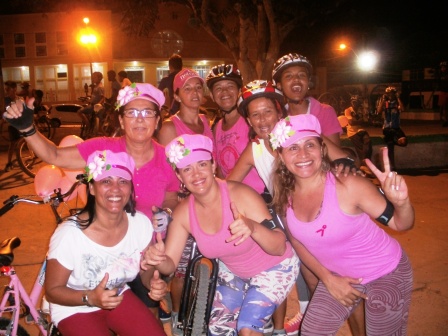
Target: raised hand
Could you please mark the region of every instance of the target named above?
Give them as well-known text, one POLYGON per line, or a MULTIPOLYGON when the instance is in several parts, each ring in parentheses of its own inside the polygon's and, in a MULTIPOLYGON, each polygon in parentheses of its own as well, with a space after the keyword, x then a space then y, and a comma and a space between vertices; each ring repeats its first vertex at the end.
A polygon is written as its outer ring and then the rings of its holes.
POLYGON ((110 289, 107 288, 107 283, 109 279, 109 274, 105 272, 105 275, 101 281, 95 289, 91 290, 88 296, 89 298, 89 303, 94 306, 110 310, 115 308, 121 303, 123 299, 122 295, 118 296, 117 294, 118 288, 110 289))
POLYGON ((165 247, 162 237, 161 233, 157 231, 156 236, 156 243, 149 246, 147 250, 143 254, 141 262, 141 267, 143 270, 147 270, 149 266, 155 266, 159 265, 166 260, 165 247))
POLYGON ((381 172, 370 160, 366 159, 366 163, 371 170, 375 175, 379 181, 382 189, 384 193, 387 198, 391 202, 396 206, 400 206, 403 202, 408 201, 409 194, 408 193, 408 188, 403 176, 399 175, 395 172, 390 170, 390 164, 388 155, 388 151, 387 147, 381 148, 383 159, 384 168, 384 172, 381 172))
POLYGON ((152 278, 150 282, 150 291, 148 294, 150 298, 156 301, 159 301, 163 299, 167 292, 167 283, 163 280, 161 279, 159 271, 155 270, 152 278))
POLYGON ((21 131, 27 130, 29 128, 33 125, 34 117, 34 98, 28 98, 25 104, 22 100, 18 99, 10 104, 10 105, 6 107, 6 111, 3 114, 3 118, 10 124, 18 130, 21 131))
POLYGON ((233 201, 230 205, 233 214, 234 220, 229 226, 229 229, 232 235, 231 237, 226 240, 226 242, 232 242, 238 239, 240 239, 233 244, 238 245, 250 237, 254 229, 254 222, 240 214, 236 205, 233 201))

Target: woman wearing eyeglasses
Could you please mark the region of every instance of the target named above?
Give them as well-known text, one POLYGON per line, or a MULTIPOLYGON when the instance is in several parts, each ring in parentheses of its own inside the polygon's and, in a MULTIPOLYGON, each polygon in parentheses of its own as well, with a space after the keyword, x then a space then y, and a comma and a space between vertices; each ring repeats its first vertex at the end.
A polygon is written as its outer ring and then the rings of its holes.
MULTIPOLYGON (((73 146, 65 147, 58 147, 37 131, 33 124, 33 99, 29 99, 26 106, 19 100, 4 113, 8 121, 22 133, 28 144, 41 159, 50 164, 54 164, 61 168, 77 170, 83 169, 90 154, 98 150, 109 150, 113 152, 125 152, 131 156, 135 162, 134 181, 136 200, 136 208, 152 219, 152 207, 167 208, 173 209, 177 204, 177 194, 179 187, 179 182, 172 169, 166 161, 164 147, 152 139, 160 118, 160 110, 164 102, 164 96, 162 92, 150 84, 135 83, 120 90, 117 100, 120 124, 125 133, 122 137, 112 138, 105 137, 93 138, 73 146)), ((137 277, 134 289, 149 308, 158 307, 158 303, 149 300, 147 291, 137 277)), ((157 309, 153 309, 154 313, 157 313, 157 309)))

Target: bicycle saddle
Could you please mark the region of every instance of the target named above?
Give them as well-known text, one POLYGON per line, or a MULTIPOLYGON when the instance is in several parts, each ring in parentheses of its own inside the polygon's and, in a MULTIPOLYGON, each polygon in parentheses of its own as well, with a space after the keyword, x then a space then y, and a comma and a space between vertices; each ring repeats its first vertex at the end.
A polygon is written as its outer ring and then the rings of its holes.
POLYGON ((4 240, 0 245, 0 267, 3 266, 7 266, 11 265, 12 262, 14 257, 13 252, 14 249, 20 246, 21 242, 21 241, 18 237, 15 237, 4 240))

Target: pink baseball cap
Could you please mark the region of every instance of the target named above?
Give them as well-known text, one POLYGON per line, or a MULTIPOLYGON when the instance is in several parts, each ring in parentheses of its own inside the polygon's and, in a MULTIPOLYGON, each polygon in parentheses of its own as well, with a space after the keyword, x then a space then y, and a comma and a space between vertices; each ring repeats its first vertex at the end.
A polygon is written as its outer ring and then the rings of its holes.
POLYGON ((152 85, 148 83, 132 83, 132 84, 121 89, 118 94, 116 107, 117 109, 136 99, 141 99, 149 101, 155 103, 160 111, 165 101, 165 97, 162 91, 158 89, 152 85))
POLYGON ((105 150, 103 151, 96 151, 90 154, 87 160, 87 165, 85 168, 87 175, 87 181, 93 180, 97 181, 105 178, 111 176, 121 177, 127 180, 132 180, 133 174, 135 167, 135 163, 132 157, 125 152, 120 152, 116 153, 109 150, 105 150))
POLYGON ((270 141, 274 150, 280 147, 286 148, 305 137, 321 137, 321 127, 319 121, 314 115, 308 114, 302 114, 294 116, 289 116, 279 121, 270 134, 270 141))
POLYGON ((183 168, 192 163, 204 160, 211 160, 213 157, 213 142, 209 137, 198 134, 193 135, 185 134, 178 137, 171 141, 165 148, 165 152, 168 161, 173 168, 183 168))
POLYGON ((205 81, 201 78, 197 72, 193 70, 188 68, 184 68, 179 72, 175 75, 173 83, 173 91, 176 92, 178 88, 179 89, 184 87, 187 81, 192 78, 199 78, 203 85, 205 81))

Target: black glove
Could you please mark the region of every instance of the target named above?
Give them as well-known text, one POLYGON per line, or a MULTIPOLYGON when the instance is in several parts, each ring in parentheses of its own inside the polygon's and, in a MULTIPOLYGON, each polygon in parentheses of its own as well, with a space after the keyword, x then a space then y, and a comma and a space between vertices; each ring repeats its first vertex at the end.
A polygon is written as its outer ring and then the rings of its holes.
POLYGON ((31 109, 27 107, 25 103, 23 103, 23 109, 22 116, 18 118, 4 118, 9 124, 18 130, 21 131, 25 129, 30 127, 33 124, 34 120, 34 109, 31 109))
POLYGON ((344 169, 348 167, 349 167, 351 171, 353 169, 357 170, 357 168, 355 162, 352 158, 348 157, 346 158, 340 158, 333 161, 333 166, 336 167, 342 164, 344 165, 344 169))

